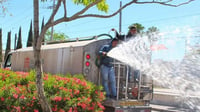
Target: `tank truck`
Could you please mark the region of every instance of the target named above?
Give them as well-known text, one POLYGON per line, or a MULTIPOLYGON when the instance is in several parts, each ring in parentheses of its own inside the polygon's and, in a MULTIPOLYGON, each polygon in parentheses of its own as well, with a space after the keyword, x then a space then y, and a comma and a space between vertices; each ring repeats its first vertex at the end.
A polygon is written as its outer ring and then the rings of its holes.
MULTIPOLYGON (((93 36, 85 38, 78 38, 65 41, 61 43, 56 42, 52 42, 46 45, 42 45, 41 50, 41 56, 42 68, 43 72, 47 73, 56 74, 68 74, 66 73, 75 74, 83 74, 87 80, 99 85, 101 84, 101 77, 97 62, 98 60, 98 52, 101 46, 110 42, 113 37, 109 34, 100 34, 102 35, 93 36)), ((127 69, 127 65, 124 64, 118 61, 115 61, 114 64, 116 74, 117 90, 117 96, 116 100, 107 99, 102 104, 106 107, 105 112, 151 112, 151 108, 149 105, 150 100, 153 98, 153 87, 152 80, 146 80, 148 79, 145 74, 139 72, 138 70, 137 74, 139 77, 136 81, 133 76, 128 76, 127 69)), ((8 68, 14 71, 28 71, 34 68, 34 60, 33 49, 34 48, 30 47, 19 49, 9 53, 6 59, 4 64, 4 68, 8 68)))

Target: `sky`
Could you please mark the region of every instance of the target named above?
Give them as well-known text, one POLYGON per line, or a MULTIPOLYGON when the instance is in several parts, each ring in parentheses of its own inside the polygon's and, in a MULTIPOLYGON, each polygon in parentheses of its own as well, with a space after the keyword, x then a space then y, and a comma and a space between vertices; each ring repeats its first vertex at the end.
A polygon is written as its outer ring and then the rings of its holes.
MULTIPOLYGON (((198 44, 200 33, 200 0, 196 0, 188 4, 178 7, 173 7, 165 6, 157 4, 134 4, 128 7, 122 11, 122 33, 126 34, 128 30, 128 26, 134 23, 138 23, 142 24, 145 28, 146 31, 150 26, 154 26, 158 28, 163 36, 163 37, 158 44, 162 44, 166 45, 167 49, 154 52, 153 55, 155 59, 165 56, 166 59, 173 60, 180 59, 184 55, 186 42, 188 44, 192 43, 194 44, 198 44)), ((7 38, 7 34, 10 30, 12 33, 12 49, 14 46, 14 37, 15 33, 18 33, 20 25, 22 28, 22 37, 23 47, 26 47, 26 42, 28 37, 28 33, 30 25, 30 21, 33 20, 33 0, 8 0, 4 5, 7 9, 6 15, 0 14, 0 27, 3 31, 3 48, 5 49, 7 38)), ((55 32, 65 33, 67 35, 71 38, 84 37, 92 36, 97 35, 104 33, 108 33, 112 28, 119 30, 119 15, 107 19, 91 18, 85 18, 77 20, 70 22, 64 23, 54 26, 55 32)), ((50 2, 40 3, 40 25, 43 17, 44 17, 46 23, 52 11, 52 9, 47 8, 53 4, 52 0, 48 0, 50 2)), ((68 11, 69 10, 68 14, 71 15, 83 8, 83 6, 78 6, 73 4, 71 0, 67 0, 68 11)), ((119 7, 120 0, 107 0, 109 5, 109 9, 108 14, 110 14, 118 9, 119 7)), ((98 11, 95 6, 86 13, 106 14, 106 13, 98 11)), ((63 14, 62 10, 59 11, 55 18, 61 17, 63 14)), ((175 0, 174 4, 187 1, 188 0, 175 0)), ((121 0, 123 5, 126 3, 131 0, 121 0)))

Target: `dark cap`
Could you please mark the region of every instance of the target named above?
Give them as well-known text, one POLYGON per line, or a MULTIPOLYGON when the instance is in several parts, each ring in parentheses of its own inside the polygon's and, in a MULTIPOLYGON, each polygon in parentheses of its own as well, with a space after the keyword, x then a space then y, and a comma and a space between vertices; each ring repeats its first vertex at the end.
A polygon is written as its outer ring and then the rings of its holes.
POLYGON ((111 42, 112 43, 114 41, 120 41, 116 38, 113 38, 111 42))
POLYGON ((136 29, 138 28, 134 25, 130 25, 128 28, 130 29, 128 30, 132 29, 136 29))

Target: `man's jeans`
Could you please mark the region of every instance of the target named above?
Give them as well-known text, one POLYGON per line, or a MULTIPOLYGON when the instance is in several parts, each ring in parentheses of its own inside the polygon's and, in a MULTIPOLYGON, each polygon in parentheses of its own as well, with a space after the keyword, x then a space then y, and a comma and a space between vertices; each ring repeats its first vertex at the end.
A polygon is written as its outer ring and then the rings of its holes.
POLYGON ((104 88, 104 89, 106 92, 106 96, 109 97, 109 96, 116 97, 116 85, 115 72, 113 67, 110 67, 103 65, 102 64, 100 69, 101 69, 102 80, 102 84, 104 88), (111 88, 108 87, 110 86, 111 88), (111 93, 110 91, 111 89, 111 93))

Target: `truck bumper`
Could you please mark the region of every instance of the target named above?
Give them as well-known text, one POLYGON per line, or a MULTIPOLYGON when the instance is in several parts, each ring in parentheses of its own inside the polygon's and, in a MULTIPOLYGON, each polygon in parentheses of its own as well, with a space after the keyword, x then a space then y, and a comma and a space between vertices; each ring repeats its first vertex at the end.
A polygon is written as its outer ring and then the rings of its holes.
POLYGON ((151 112, 152 108, 148 106, 142 106, 128 107, 113 107, 105 106, 105 108, 104 112, 151 112))

